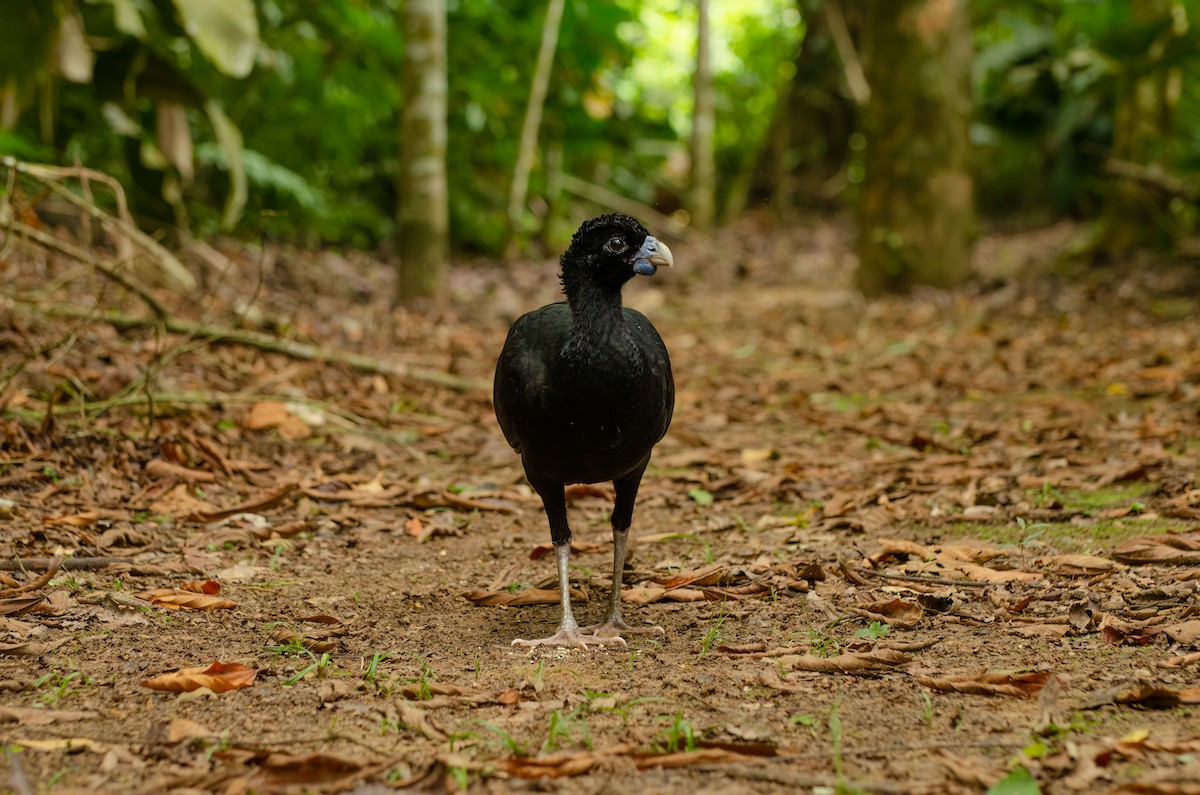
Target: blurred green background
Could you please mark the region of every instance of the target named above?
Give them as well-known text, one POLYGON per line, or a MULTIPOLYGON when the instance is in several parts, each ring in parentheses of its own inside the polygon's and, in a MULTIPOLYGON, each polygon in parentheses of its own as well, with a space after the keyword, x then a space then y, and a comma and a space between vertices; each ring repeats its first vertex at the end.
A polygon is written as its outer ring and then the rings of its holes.
MULTIPOLYGON (((0 50, 0 152, 26 160, 85 165, 114 174, 126 185, 139 218, 183 220, 198 236, 227 230, 314 245, 379 248, 396 232, 403 49, 401 0, 0 0, 0 15, 12 35, 0 50)), ((969 44, 968 165, 981 216, 1032 225, 1067 216, 1101 220, 1122 166, 1157 233, 1135 242, 1168 247, 1195 233, 1200 166, 1200 48, 1196 31, 1198 0, 975 0, 965 28, 948 30, 945 46, 969 44)), ((904 92, 904 82, 926 79, 891 43, 879 2, 800 0, 713 1, 710 5, 716 214, 725 223, 755 208, 769 207, 783 220, 791 209, 854 210, 869 172, 874 102, 909 105, 915 129, 946 123, 904 92), (863 58, 868 78, 886 61, 899 73, 866 105, 854 92, 854 61, 863 58)), ((519 223, 523 252, 558 252, 580 217, 562 177, 602 187, 687 222, 698 3, 687 0, 566 0, 527 198, 519 223)), ((451 249, 458 255, 496 255, 506 246, 507 198, 546 13, 544 0, 459 0, 446 4, 448 180, 451 249)), ((917 22, 958 0, 896 0, 891 7, 913 7, 917 22)))

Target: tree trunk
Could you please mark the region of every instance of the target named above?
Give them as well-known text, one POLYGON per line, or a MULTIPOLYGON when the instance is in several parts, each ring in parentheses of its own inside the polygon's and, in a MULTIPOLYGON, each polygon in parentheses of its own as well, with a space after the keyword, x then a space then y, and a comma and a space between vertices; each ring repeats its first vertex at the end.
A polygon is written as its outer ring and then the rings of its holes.
POLYGON ((400 254, 399 299, 404 300, 435 295, 440 287, 448 255, 448 208, 446 164, 447 118, 446 32, 445 4, 439 0, 405 0, 402 13, 404 56, 402 67, 403 108, 400 127, 401 157, 399 179, 398 248, 400 254))
POLYGON ((859 202, 858 285, 867 295, 905 291, 918 283, 946 287, 961 283, 969 276, 969 245, 973 230, 973 184, 968 169, 969 150, 968 135, 972 41, 967 0, 868 0, 868 21, 865 39, 866 75, 871 97, 863 113, 863 132, 866 138, 865 177, 859 202))
POLYGON ((691 183, 688 209, 691 217, 691 225, 704 231, 710 230, 714 222, 715 206, 715 162, 713 136, 715 123, 713 84, 710 55, 709 0, 697 0, 699 19, 697 34, 696 66, 694 76, 694 98, 693 125, 690 144, 691 162, 691 183))
POLYGON ((517 159, 509 196, 507 214, 508 225, 505 258, 510 260, 516 255, 519 242, 524 236, 521 228, 543 111, 548 90, 565 2, 561 0, 549 0, 542 31, 542 35, 535 72, 524 116, 517 159))
MULTIPOLYGON (((1176 35, 1171 23, 1172 3, 1167 0, 1139 0, 1130 6, 1131 24, 1136 28, 1151 29, 1159 24, 1164 27, 1145 55, 1122 63, 1117 82, 1117 101, 1114 115, 1112 160, 1124 164, 1136 164, 1152 170, 1160 166, 1161 146, 1170 136, 1179 95, 1178 84, 1181 78, 1178 70, 1163 67, 1159 61, 1167 44, 1176 35)), ((1109 183, 1104 195, 1104 208, 1101 221, 1100 248, 1111 260, 1119 260, 1140 247, 1167 249, 1183 231, 1167 209, 1172 194, 1129 176, 1118 176, 1109 183)))

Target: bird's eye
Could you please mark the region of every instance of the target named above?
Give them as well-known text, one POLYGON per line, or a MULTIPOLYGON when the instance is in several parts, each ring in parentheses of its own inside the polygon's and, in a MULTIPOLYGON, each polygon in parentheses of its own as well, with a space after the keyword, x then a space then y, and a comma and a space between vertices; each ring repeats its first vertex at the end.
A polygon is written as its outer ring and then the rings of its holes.
POLYGON ((610 253, 615 254, 620 254, 624 252, 627 247, 625 242, 619 237, 612 237, 605 245, 605 250, 610 253))

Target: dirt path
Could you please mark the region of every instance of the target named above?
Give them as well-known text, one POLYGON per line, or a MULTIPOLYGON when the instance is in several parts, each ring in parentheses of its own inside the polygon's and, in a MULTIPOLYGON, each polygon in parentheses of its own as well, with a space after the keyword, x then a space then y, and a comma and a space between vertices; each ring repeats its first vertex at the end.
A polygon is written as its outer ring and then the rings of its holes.
MULTIPOLYGON (((232 251, 234 267, 201 302, 160 296, 181 318, 281 334, 403 365, 418 375, 383 375, 155 330, 119 331, 97 320, 52 318, 15 299, 142 313, 139 303, 70 261, 18 249, 1 263, 0 362, 0 552, 4 558, 102 559, 28 590, 30 575, 7 571, 0 604, 0 768, 9 793, 385 792, 392 788, 606 792, 982 792, 1004 778, 1010 792, 1198 792, 1200 606, 1200 329, 1195 270, 1172 267, 1064 276, 1045 266, 1071 230, 984 240, 980 257, 988 276, 968 291, 864 303, 847 290, 843 233, 818 222, 767 235, 751 220, 725 234, 723 260, 680 246, 678 272, 636 284, 626 298, 652 318, 670 346, 680 393, 675 421, 642 486, 626 578, 629 620, 663 625, 667 635, 608 651, 519 650, 508 642, 553 631, 558 609, 536 590, 555 588, 544 517, 492 418, 487 383, 507 325, 520 312, 555 298, 554 264, 461 267, 452 275, 453 299, 445 309, 389 312, 386 268, 332 254, 281 253, 259 288, 256 256, 232 251), (208 688, 178 695, 183 667, 208 688)), ((572 490, 578 617, 598 619, 610 579, 609 485, 572 490)))

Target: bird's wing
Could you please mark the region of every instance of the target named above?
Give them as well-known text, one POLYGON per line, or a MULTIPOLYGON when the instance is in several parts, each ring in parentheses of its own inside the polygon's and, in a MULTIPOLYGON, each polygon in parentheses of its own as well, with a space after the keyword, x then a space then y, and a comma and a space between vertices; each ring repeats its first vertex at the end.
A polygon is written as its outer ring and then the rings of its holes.
POLYGON ((649 369, 649 375, 656 380, 660 389, 661 403, 656 413, 660 421, 656 442, 665 435, 673 416, 675 394, 672 369, 667 349, 657 330, 643 314, 631 308, 625 308, 626 323, 638 348, 643 354, 649 369))
POLYGON ((571 321, 570 312, 564 302, 543 307, 520 317, 510 329, 496 366, 493 398, 497 419, 508 442, 517 452, 521 452, 521 435, 537 420, 535 407, 540 396, 546 393, 551 362, 557 356, 568 335, 571 321))

